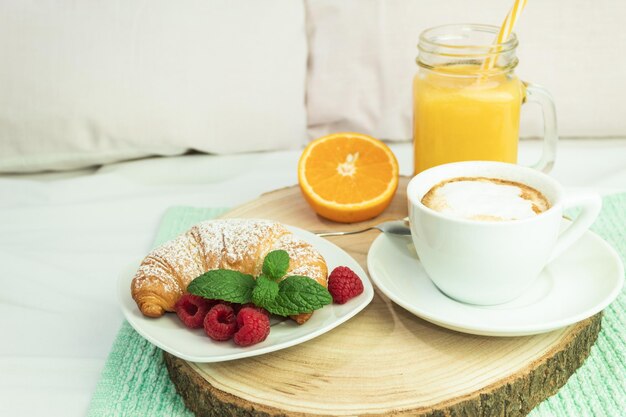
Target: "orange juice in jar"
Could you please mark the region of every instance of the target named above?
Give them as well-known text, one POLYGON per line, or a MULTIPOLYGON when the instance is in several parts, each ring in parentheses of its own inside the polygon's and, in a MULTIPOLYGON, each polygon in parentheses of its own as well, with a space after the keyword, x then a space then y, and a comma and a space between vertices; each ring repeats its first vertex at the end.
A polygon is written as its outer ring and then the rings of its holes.
POLYGON ((535 101, 541 104, 544 110, 545 142, 543 158, 535 167, 548 171, 553 165, 557 140, 555 110, 550 95, 540 87, 522 83, 514 72, 518 61, 515 55, 517 41, 514 35, 507 41, 498 45, 491 44, 499 29, 495 26, 477 25, 448 25, 427 30, 420 36, 418 63, 420 68, 414 79, 413 96, 414 174, 443 163, 471 160, 488 160, 517 163, 517 155, 521 104, 525 101, 535 101), (490 68, 485 68, 483 63, 489 57, 496 63, 490 68))

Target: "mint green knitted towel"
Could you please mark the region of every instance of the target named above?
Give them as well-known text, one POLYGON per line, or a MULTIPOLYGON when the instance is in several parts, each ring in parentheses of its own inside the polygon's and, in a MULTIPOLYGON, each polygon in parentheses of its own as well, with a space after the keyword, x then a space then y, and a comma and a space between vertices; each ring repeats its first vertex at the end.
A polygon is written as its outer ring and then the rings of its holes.
MULTIPOLYGON (((184 416, 193 417, 192 413, 186 409, 169 378, 160 350, 141 337, 125 322, 119 332, 103 370, 102 375, 91 402, 88 417, 184 416)), ((602 322, 602 329, 588 359, 559 392, 539 405, 530 413, 530 417, 575 417, 626 416, 626 293, 625 289, 606 310, 602 322)), ((619 252, 622 262, 626 263, 626 193, 605 197, 602 212, 592 228, 619 252)), ((186 230, 195 223, 219 216, 227 209, 208 209, 181 207, 174 207, 166 212, 155 240, 155 247, 186 230)))

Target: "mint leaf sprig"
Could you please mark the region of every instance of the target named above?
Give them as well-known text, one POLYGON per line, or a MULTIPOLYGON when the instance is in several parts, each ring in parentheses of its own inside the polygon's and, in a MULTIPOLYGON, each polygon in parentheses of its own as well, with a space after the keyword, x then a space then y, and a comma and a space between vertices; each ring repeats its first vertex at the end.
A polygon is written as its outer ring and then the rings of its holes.
POLYGON ((243 304, 251 302, 253 293, 256 283, 252 275, 244 274, 238 271, 223 269, 215 269, 207 272, 192 280, 186 289, 189 293, 209 299, 217 299, 230 302, 243 304))
POLYGON ((243 304, 252 302, 259 307, 264 308, 273 314, 287 316, 311 312, 333 302, 332 298, 327 289, 311 278, 296 275, 284 277, 289 267, 290 258, 287 252, 283 250, 276 250, 268 253, 264 259, 262 273, 255 280, 253 276, 232 270, 222 269, 211 270, 194 279, 188 286, 187 291, 192 294, 210 299, 214 299, 243 304))
POLYGON ((289 254, 284 250, 275 250, 271 251, 265 256, 262 268, 262 273, 266 276, 274 280, 278 280, 284 276, 289 268, 290 260, 289 254))

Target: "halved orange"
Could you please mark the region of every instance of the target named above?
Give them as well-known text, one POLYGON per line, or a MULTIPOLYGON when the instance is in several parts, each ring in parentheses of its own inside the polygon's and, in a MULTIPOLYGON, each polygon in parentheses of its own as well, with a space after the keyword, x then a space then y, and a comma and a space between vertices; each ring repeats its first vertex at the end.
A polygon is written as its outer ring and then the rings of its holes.
POLYGON ((349 132, 328 135, 312 141, 304 150, 298 163, 298 178, 300 187, 306 200, 319 215, 334 221, 348 223, 370 219, 380 214, 390 203, 397 189, 399 174, 398 164, 395 156, 389 147, 381 141, 364 134, 349 132))

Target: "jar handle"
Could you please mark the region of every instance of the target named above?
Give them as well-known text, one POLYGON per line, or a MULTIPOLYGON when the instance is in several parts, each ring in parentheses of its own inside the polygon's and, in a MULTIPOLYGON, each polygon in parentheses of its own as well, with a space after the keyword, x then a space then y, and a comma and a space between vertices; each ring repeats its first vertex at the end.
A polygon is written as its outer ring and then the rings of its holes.
POLYGON ((549 92, 544 88, 535 84, 524 82, 525 92, 525 103, 538 103, 542 109, 544 129, 543 142, 543 147, 541 159, 531 167, 546 173, 551 171, 555 162, 558 137, 556 110, 553 98, 549 92))

